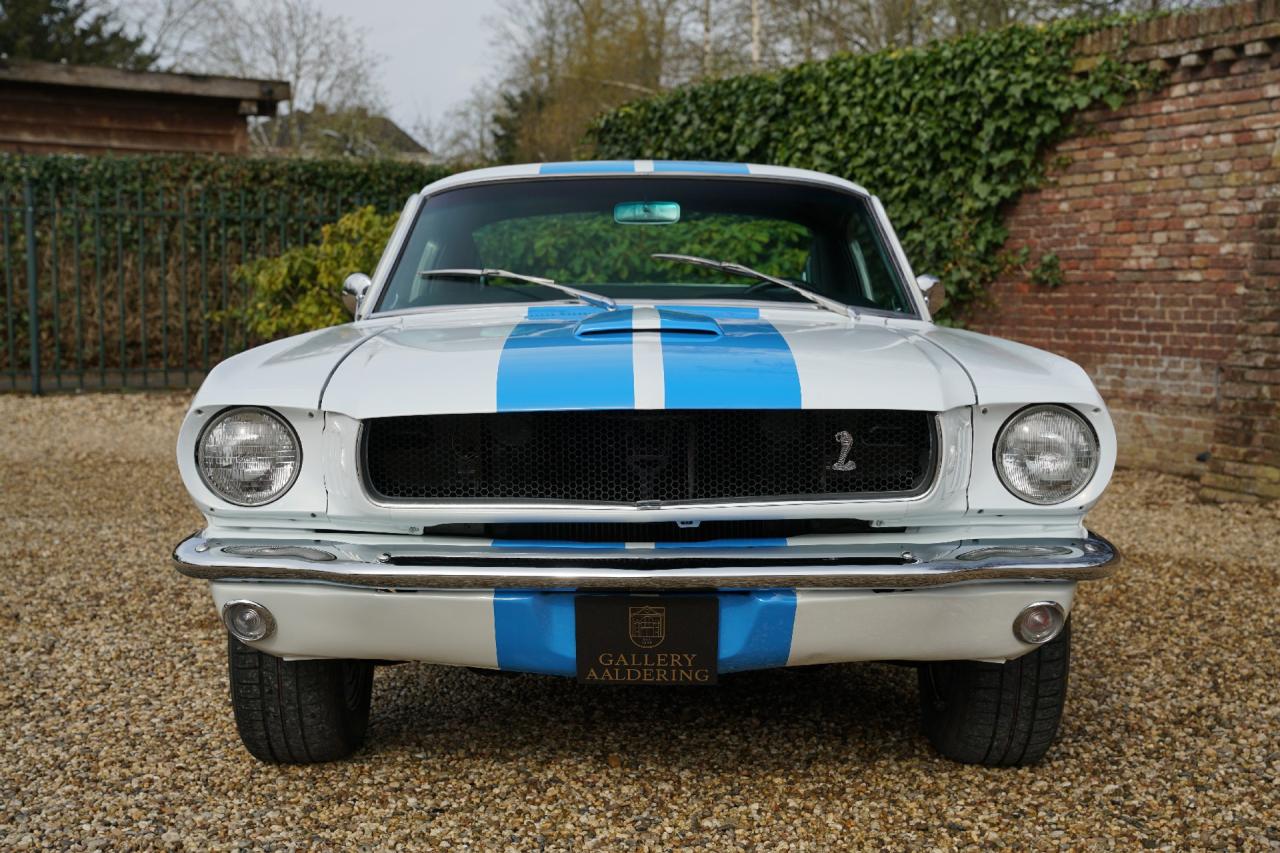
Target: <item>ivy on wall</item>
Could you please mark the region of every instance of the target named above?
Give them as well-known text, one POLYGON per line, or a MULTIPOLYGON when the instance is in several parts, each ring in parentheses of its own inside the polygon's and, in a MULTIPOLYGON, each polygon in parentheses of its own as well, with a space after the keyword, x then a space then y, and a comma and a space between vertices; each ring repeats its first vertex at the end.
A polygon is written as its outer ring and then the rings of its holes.
POLYGON ((1043 27, 1016 26, 914 49, 839 57, 768 74, 740 76, 692 86, 623 106, 599 118, 588 132, 601 159, 674 159, 744 161, 813 169, 851 179, 882 198, 915 270, 942 276, 949 297, 944 321, 974 301, 1010 261, 1000 253, 1006 238, 1000 208, 1043 177, 1042 153, 1071 130, 1072 114, 1101 101, 1114 109, 1130 94, 1152 83, 1147 70, 1107 56, 1083 73, 1073 73, 1074 45, 1081 36, 1104 25, 1070 20, 1043 27))

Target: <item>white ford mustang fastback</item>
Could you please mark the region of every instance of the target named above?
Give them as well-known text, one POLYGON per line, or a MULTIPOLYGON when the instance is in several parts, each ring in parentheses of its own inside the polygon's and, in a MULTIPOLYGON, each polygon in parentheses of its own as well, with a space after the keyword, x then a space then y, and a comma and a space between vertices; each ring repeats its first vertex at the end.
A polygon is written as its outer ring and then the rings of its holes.
POLYGON ((179 544, 173 556, 182 574, 207 580, 228 632, 231 692, 239 731, 250 753, 266 761, 311 762, 346 756, 365 738, 375 663, 408 661, 576 677, 585 684, 706 685, 739 671, 872 659, 917 665, 924 730, 940 753, 964 762, 1005 765, 1036 761, 1055 738, 1066 692, 1072 604, 1077 582, 1113 572, 1117 551, 1082 525, 1112 475, 1117 442, 1105 405, 1084 371, 1059 356, 931 322, 932 278, 915 277, 878 200, 853 183, 809 171, 739 164, 627 161, 513 166, 451 176, 410 197, 373 276, 351 274, 342 290, 355 322, 263 345, 222 362, 205 380, 179 432, 177 462, 208 527, 179 544))

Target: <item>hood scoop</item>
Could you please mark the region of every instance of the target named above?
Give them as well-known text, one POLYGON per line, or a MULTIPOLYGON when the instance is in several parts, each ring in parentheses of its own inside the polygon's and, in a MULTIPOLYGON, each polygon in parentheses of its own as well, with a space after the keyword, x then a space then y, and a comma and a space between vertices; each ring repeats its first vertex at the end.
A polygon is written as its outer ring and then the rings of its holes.
POLYGON ((581 338, 634 333, 675 333, 716 337, 723 336, 723 330, 716 320, 706 315, 643 306, 632 308, 623 308, 594 314, 581 320, 575 328, 574 335, 581 338))

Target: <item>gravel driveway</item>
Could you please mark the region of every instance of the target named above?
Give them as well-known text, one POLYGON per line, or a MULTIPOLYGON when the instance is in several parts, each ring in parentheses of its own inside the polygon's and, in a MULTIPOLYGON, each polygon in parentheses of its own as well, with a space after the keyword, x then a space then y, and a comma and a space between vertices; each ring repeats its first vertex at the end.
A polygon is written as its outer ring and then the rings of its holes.
POLYGON ((1012 770, 960 767, 937 757, 918 733, 914 673, 903 667, 860 665, 737 675, 713 690, 595 689, 547 676, 493 677, 417 664, 379 669, 368 746, 347 763, 301 768, 259 765, 241 749, 233 726, 224 673, 224 636, 202 585, 179 576, 169 567, 168 550, 201 522, 177 479, 171 446, 187 398, 174 394, 0 397, 0 618, 8 651, 0 698, 0 847, 104 848, 141 847, 599 848, 750 847, 771 849, 1027 847, 1280 849, 1280 575, 1280 509, 1197 505, 1188 482, 1124 471, 1090 521, 1127 553, 1119 576, 1084 588, 1076 615, 1076 652, 1067 715, 1058 745, 1038 768, 1012 770))

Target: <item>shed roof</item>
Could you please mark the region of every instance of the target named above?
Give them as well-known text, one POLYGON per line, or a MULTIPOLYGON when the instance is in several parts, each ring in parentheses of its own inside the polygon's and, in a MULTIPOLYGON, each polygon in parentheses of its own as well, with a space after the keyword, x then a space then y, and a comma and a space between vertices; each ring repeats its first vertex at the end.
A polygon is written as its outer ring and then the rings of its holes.
POLYGON ((255 79, 183 73, 136 71, 102 67, 22 60, 0 60, 0 81, 173 95, 193 97, 253 101, 270 107, 270 112, 274 112, 274 105, 291 97, 290 85, 287 81, 255 79))

